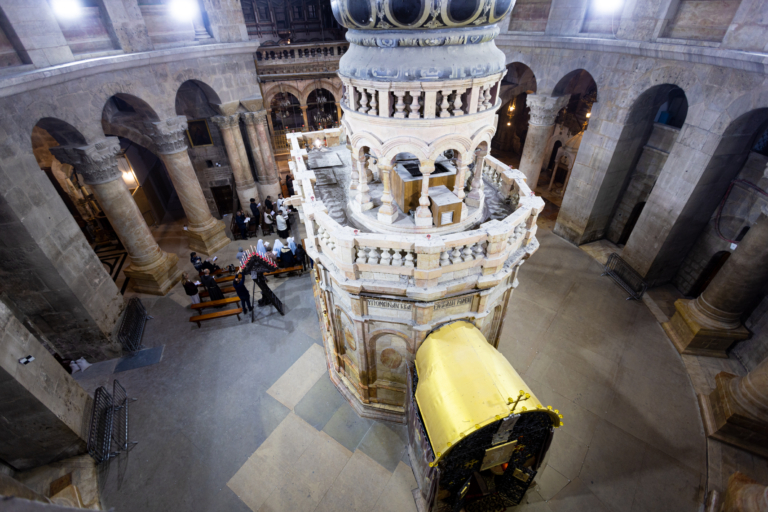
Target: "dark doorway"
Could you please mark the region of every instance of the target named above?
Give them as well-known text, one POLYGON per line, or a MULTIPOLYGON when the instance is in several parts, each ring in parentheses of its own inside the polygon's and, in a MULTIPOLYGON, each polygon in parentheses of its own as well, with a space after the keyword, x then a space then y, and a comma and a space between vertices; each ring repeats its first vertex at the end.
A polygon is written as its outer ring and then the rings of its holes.
POLYGON ((620 238, 617 245, 625 245, 627 242, 639 218, 646 203, 642 202, 635 205, 625 225, 620 238))
POLYGON ((233 213, 233 193, 232 186, 227 186, 211 187, 211 191, 217 208, 220 215, 222 216, 233 213))
POLYGON ((720 251, 715 254, 695 283, 691 290, 690 294, 693 298, 701 295, 720 270, 731 254, 729 251, 720 251))

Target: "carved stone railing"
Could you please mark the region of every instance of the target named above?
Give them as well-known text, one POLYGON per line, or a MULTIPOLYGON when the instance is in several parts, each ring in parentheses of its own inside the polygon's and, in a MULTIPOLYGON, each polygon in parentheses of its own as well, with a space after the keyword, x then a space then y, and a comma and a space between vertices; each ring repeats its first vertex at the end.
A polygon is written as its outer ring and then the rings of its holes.
POLYGON ((477 113, 497 108, 501 104, 498 92, 503 73, 482 78, 435 82, 386 82, 359 80, 341 77, 344 87, 344 95, 342 99, 342 105, 349 110, 362 114, 379 117, 411 119, 416 118, 438 118, 453 117, 477 113))
POLYGON ((489 288, 499 283, 507 274, 501 273, 535 251, 536 218, 544 206, 543 200, 533 195, 519 171, 507 170, 510 189, 518 198, 516 210, 502 221, 492 220, 481 225, 478 229, 446 235, 393 235, 363 232, 337 223, 327 214, 327 209, 313 192, 314 172, 307 170, 304 160, 307 151, 300 148, 299 141, 305 134, 289 134, 288 139, 292 147, 291 167, 296 179, 295 195, 287 201, 299 208, 307 230, 307 250, 310 255, 335 273, 344 288, 357 293, 367 290, 419 298, 426 300, 444 295, 447 289, 489 288))
POLYGON ((301 45, 262 47, 254 53, 259 76, 311 73, 330 73, 338 71, 340 58, 348 50, 349 42, 319 43, 301 45))

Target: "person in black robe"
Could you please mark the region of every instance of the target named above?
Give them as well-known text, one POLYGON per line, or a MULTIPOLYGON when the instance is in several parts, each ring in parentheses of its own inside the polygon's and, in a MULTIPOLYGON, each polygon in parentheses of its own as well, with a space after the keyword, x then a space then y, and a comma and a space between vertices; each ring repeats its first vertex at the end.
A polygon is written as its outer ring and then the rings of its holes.
POLYGON ((253 309, 250 298, 250 294, 245 284, 244 276, 242 272, 238 272, 233 282, 233 286, 237 294, 241 301, 243 308, 243 312, 253 311, 253 309))
POLYGON ((225 298, 224 294, 219 287, 214 277, 210 275, 210 271, 205 268, 203 277, 201 279, 202 284, 204 285, 209 294, 209 297, 211 301, 221 300, 225 298))
POLYGON ((203 271, 207 270, 211 272, 213 272, 216 270, 220 269, 220 267, 214 263, 211 259, 207 259, 202 263, 201 268, 203 271))
POLYGON ((291 249, 287 246, 283 246, 280 251, 278 255, 278 265, 282 268, 289 268, 293 267, 297 265, 295 257, 291 249))

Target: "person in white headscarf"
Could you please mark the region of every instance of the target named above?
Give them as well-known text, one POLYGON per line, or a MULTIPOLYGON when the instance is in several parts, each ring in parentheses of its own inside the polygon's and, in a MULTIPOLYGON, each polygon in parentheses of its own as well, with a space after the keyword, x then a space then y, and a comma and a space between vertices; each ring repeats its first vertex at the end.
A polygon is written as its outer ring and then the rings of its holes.
POLYGON ((279 256, 280 252, 284 245, 281 241, 280 239, 276 239, 274 246, 273 251, 272 251, 275 256, 279 256))
POLYGON ((257 243, 257 245, 256 252, 260 254, 261 256, 265 257, 267 252, 263 239, 259 239, 257 243))
POLYGON ((269 242, 265 242, 263 243, 263 247, 265 250, 265 257, 270 260, 274 263, 276 264, 277 262, 276 257, 274 253, 270 248, 270 244, 269 242))
POLYGON ((236 259, 241 266, 246 255, 246 254, 242 247, 238 247, 238 251, 236 255, 236 259))
POLYGON ((294 237, 289 237, 287 240, 289 248, 294 255, 296 254, 297 247, 294 240, 294 237))

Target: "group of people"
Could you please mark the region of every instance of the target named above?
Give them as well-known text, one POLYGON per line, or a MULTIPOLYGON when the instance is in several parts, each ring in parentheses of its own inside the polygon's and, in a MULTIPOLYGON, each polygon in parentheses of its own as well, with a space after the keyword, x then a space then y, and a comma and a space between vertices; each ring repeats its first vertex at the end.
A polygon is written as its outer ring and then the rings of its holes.
MULTIPOLYGON (((256 202, 255 198, 250 199, 251 218, 241 209, 236 212, 235 221, 238 227, 242 239, 248 239, 248 223, 252 222, 262 226, 262 231, 265 235, 271 232, 273 227, 276 228, 278 235, 282 238, 287 238, 290 233, 290 228, 291 220, 289 207, 285 203, 282 194, 279 194, 277 200, 274 202, 271 196, 267 196, 263 205, 256 202)), ((292 181, 290 181, 289 193, 292 193, 292 181)))
MULTIPOLYGON (((190 298, 192 304, 200 304, 199 285, 204 286, 208 293, 211 301, 220 300, 225 298, 212 273, 221 268, 213 262, 218 258, 203 260, 193 251, 190 255, 190 261, 200 274, 200 282, 191 280, 188 272, 182 272, 182 283, 186 293, 190 298)), ((259 239, 256 250, 263 257, 271 261, 281 268, 289 268, 304 264, 306 254, 302 245, 296 243, 293 237, 288 237, 285 244, 279 239, 275 240, 273 249, 269 243, 259 239)), ((232 284, 241 302, 245 313, 253 310, 250 294, 245 283, 245 277, 242 271, 238 271, 232 284)), ((239 268, 244 266, 246 253, 240 246, 236 256, 239 268)), ((269 305, 269 301, 263 299, 258 302, 259 306, 269 305)), ((262 283, 257 282, 262 289, 262 283)))

